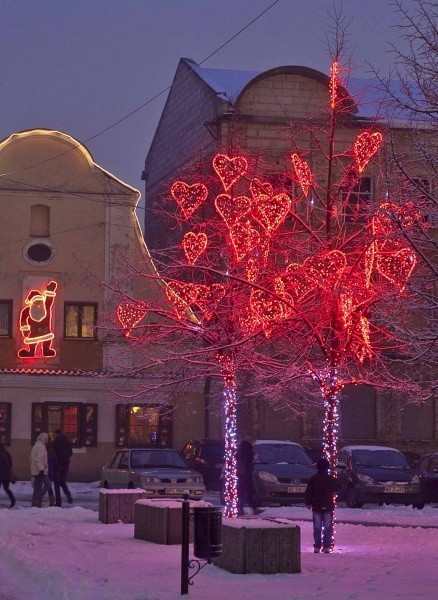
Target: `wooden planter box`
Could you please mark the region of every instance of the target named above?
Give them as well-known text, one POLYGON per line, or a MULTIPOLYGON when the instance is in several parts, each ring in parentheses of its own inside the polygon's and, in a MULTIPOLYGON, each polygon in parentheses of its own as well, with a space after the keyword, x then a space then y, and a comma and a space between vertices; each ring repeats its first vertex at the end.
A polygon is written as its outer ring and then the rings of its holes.
POLYGON ((105 489, 101 488, 99 492, 99 519, 103 524, 108 524, 120 522, 125 523, 134 523, 134 506, 136 501, 144 497, 145 491, 141 489, 105 489))
POLYGON ((223 551, 221 557, 213 561, 216 565, 232 573, 244 574, 249 573, 271 574, 280 573, 301 573, 300 526, 277 523, 258 518, 254 519, 223 519, 222 526, 222 533, 223 551))

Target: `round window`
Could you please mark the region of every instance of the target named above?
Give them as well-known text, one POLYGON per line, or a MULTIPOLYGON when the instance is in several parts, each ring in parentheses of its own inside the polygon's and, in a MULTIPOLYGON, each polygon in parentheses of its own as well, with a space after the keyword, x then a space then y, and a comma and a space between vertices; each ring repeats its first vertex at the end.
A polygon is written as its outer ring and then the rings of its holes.
POLYGON ((55 253, 54 247, 49 241, 45 240, 33 240, 26 245, 23 250, 23 254, 27 261, 31 263, 37 265, 46 264, 52 261, 54 257, 55 253))

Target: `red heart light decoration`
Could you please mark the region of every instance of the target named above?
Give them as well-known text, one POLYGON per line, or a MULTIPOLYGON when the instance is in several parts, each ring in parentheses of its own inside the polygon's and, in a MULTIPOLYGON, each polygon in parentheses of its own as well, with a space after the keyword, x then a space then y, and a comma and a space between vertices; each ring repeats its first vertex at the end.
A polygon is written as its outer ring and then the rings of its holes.
POLYGON ((296 176, 304 194, 307 197, 309 189, 312 184, 312 174, 310 168, 306 162, 302 160, 298 154, 295 153, 291 155, 291 159, 295 172, 296 176))
POLYGON ((147 304, 142 302, 121 301, 117 307, 117 317, 123 328, 125 337, 130 337, 130 332, 145 316, 147 312, 147 304))
POLYGON ((293 295, 298 302, 316 287, 313 281, 307 277, 304 271, 303 266, 297 263, 291 263, 286 267, 287 281, 287 288, 293 295))
POLYGON ((195 303, 198 294, 197 285, 175 281, 171 281, 167 283, 165 290, 166 296, 173 306, 179 318, 182 318, 187 310, 195 303))
POLYGON ((285 219, 290 210, 292 202, 290 198, 287 194, 281 193, 273 197, 261 201, 252 207, 252 215, 260 224, 265 230, 268 235, 272 235, 285 219))
POLYGON ((256 202, 259 202, 268 199, 273 196, 273 189, 272 185, 268 182, 261 182, 259 179, 255 178, 250 182, 250 191, 253 198, 256 202))
POLYGON ((370 321, 365 317, 360 315, 358 322, 355 327, 353 333, 353 337, 350 346, 351 351, 362 365, 366 358, 371 359, 372 355, 370 336, 370 321))
POLYGON ((337 250, 333 250, 320 255, 307 258, 304 262, 303 266, 305 270, 306 277, 310 279, 317 285, 327 290, 332 290, 334 285, 339 281, 346 266, 346 258, 343 252, 337 250))
POLYGON ((377 254, 377 268, 381 275, 396 286, 400 292, 403 290, 415 266, 417 261, 415 253, 409 248, 403 248, 397 252, 394 252, 390 254, 377 254))
POLYGON ((174 199, 179 205, 186 220, 190 218, 190 217, 200 205, 207 199, 208 191, 205 185, 201 183, 197 183, 190 185, 182 181, 175 181, 171 187, 171 194, 174 199))
POLYGON ((225 296, 226 290, 225 286, 221 284, 212 284, 211 286, 201 285, 197 285, 197 292, 196 305, 201 309, 204 314, 204 320, 207 321, 212 317, 218 305, 224 296, 225 296))
POLYGON ((356 157, 356 161, 359 173, 362 173, 369 161, 376 153, 379 149, 383 141, 383 135, 379 132, 372 133, 365 131, 357 136, 354 146, 354 152, 356 157))
POLYGON ((412 229, 416 223, 423 221, 421 213, 416 207, 413 202, 408 202, 401 206, 388 202, 381 205, 376 212, 372 219, 372 226, 374 235, 384 237, 405 229, 412 229))
POLYGON ((257 314, 250 306, 248 306, 240 310, 239 315, 239 322, 241 327, 243 331, 247 333, 251 333, 258 329, 263 325, 257 314))
POLYGON ((208 239, 206 234, 201 232, 197 234, 193 232, 187 232, 183 237, 182 244, 181 244, 189 264, 193 265, 206 248, 207 247, 208 239))
POLYGON ((215 206, 217 211, 223 219, 228 227, 232 226, 248 213, 251 207, 251 199, 245 196, 241 196, 234 198, 227 194, 219 194, 215 200, 215 206))
POLYGON ((264 290, 257 289, 251 291, 250 306, 256 314, 258 319, 262 322, 265 332, 270 330, 274 324, 290 316, 292 309, 293 300, 287 293, 282 296, 285 300, 285 301, 280 300, 277 296, 264 290))
POLYGON ((260 243, 260 234, 256 229, 252 228, 250 222, 247 221, 243 223, 237 223, 230 228, 230 238, 235 250, 236 259, 238 263, 253 249, 260 243))
POLYGON ((247 160, 241 156, 237 156, 232 158, 224 154, 219 153, 214 156, 212 164, 214 169, 221 181, 225 190, 228 191, 246 172, 248 165, 247 160))
POLYGON ((259 268, 255 260, 251 258, 247 261, 245 272, 247 280, 252 283, 256 281, 259 273, 259 268))

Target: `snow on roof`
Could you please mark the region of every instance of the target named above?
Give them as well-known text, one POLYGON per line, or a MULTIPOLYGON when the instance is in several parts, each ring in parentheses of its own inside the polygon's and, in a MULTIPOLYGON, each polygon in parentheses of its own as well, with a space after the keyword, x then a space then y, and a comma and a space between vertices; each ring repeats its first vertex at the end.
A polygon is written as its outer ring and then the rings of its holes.
MULTIPOLYGON (((256 77, 261 75, 264 71, 250 71, 206 68, 199 65, 192 59, 185 58, 184 61, 198 74, 201 79, 223 99, 234 103, 244 88, 256 77)), ((376 78, 362 78, 350 77, 345 83, 346 88, 358 107, 357 118, 375 119, 376 118, 388 118, 388 112, 384 110, 384 100, 387 99, 387 94, 380 83, 376 78)), ((403 97, 401 83, 395 80, 391 85, 394 93, 399 97, 403 97)))
POLYGON ((300 446, 298 443, 286 440, 265 440, 261 439, 263 440, 257 440, 253 443, 256 444, 285 444, 289 445, 300 446))
POLYGON ((261 73, 261 71, 248 71, 206 68, 199 66, 196 62, 191 59, 184 59, 197 74, 203 79, 205 83, 215 91, 218 95, 224 99, 234 103, 236 99, 245 86, 253 79, 261 73))

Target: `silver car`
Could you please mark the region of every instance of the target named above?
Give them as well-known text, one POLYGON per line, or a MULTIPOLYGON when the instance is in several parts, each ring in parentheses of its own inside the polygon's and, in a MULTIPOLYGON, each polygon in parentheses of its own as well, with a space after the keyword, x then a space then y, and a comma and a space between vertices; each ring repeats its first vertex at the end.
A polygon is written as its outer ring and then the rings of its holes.
POLYGON ((151 498, 169 498, 182 497, 185 490, 189 491, 190 499, 200 499, 205 492, 202 475, 190 468, 182 456, 176 450, 168 449, 144 448, 135 448, 131 449, 121 449, 116 452, 108 463, 103 467, 100 485, 105 488, 143 488, 151 498))

